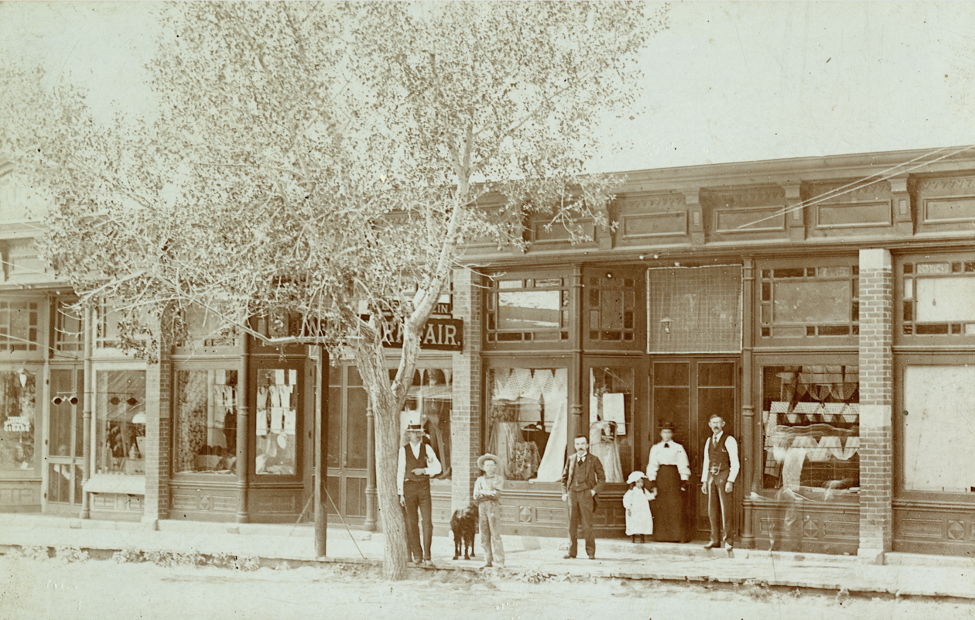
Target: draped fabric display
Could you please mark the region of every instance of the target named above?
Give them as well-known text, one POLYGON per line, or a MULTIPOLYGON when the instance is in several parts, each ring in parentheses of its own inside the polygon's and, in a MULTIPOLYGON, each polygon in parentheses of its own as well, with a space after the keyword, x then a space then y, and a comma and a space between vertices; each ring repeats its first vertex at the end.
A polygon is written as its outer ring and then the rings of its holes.
POLYGON ((738 265, 709 267, 648 269, 648 353, 687 353, 740 352, 742 344, 741 315, 741 269, 738 265))
POLYGON ((561 477, 566 441, 567 415, 567 369, 541 369, 516 368, 493 370, 490 422, 489 449, 500 459, 508 479, 534 479, 556 481, 561 477), (539 444, 525 439, 529 431, 548 433, 544 456, 539 456, 539 444))
POLYGON ((787 481, 786 463, 790 465, 789 476, 803 476, 803 485, 824 486, 830 489, 858 487, 856 457, 860 447, 858 434, 859 410, 858 395, 859 367, 855 365, 813 365, 766 367, 764 374, 766 401, 767 411, 762 412, 765 425, 765 464, 766 488, 773 489, 779 484, 788 488, 795 486, 787 481))
POLYGON ((564 467, 567 437, 567 369, 562 368, 554 371, 550 380, 546 385, 543 392, 543 397, 546 413, 546 420, 554 420, 547 443, 538 468, 536 479, 540 481, 559 481, 564 467))

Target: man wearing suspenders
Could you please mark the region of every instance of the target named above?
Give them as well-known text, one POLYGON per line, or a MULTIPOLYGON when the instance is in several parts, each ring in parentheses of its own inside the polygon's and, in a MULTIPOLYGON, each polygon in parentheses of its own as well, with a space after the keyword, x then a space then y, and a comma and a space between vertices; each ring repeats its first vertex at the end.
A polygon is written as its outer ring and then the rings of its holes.
POLYGON ((738 446, 735 438, 723 432, 725 422, 720 415, 712 415, 708 421, 713 434, 708 439, 705 444, 702 477, 702 492, 708 496, 708 510, 710 525, 710 543, 704 547, 710 549, 719 548, 723 539, 726 550, 731 551, 734 543, 734 508, 732 504, 733 485, 739 472, 738 446))
POLYGON ((422 427, 418 420, 411 420, 407 427, 408 442, 399 450, 397 479, 400 503, 405 508, 407 540, 411 561, 424 566, 432 566, 431 556, 432 530, 432 505, 429 479, 441 473, 441 465, 429 442, 424 436, 422 427), (423 522, 423 543, 421 548, 418 510, 423 522))

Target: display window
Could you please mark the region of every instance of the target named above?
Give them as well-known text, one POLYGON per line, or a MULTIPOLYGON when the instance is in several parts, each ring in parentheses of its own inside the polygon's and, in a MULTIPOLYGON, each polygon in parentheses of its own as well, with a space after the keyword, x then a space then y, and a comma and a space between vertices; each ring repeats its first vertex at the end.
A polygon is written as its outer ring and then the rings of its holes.
POLYGON ((401 415, 401 430, 402 444, 406 444, 405 429, 410 412, 420 411, 420 422, 428 439, 442 466, 442 473, 436 478, 447 479, 451 478, 451 445, 452 381, 452 372, 450 367, 430 367, 416 369, 405 407, 408 415, 401 415))
POLYGON ((35 373, 25 368, 11 371, 0 371, 0 472, 21 473, 33 475, 38 466, 37 451, 39 417, 36 398, 37 378, 35 373))
POLYGON ((175 371, 174 434, 174 473, 204 473, 214 475, 230 475, 236 473, 237 423, 237 396, 238 382, 236 370, 216 369, 200 369, 196 370, 179 370, 175 371))
POLYGON ((257 388, 255 414, 256 436, 256 446, 254 466, 254 472, 259 475, 294 475, 297 471, 297 446, 298 400, 300 396, 298 385, 298 372, 294 369, 270 368, 258 368, 257 372, 257 388))
MULTIPOLYGON (((912 364, 908 362, 902 368, 903 409, 899 417, 901 421, 901 437, 900 441, 902 481, 904 490, 909 491, 967 494, 975 493, 975 460, 969 457, 975 450, 975 436, 972 431, 972 420, 975 416, 975 366, 970 364, 946 365, 930 365, 912 364)), ((972 356, 965 356, 969 362, 972 356)))
POLYGON ((841 364, 765 365, 762 369, 762 415, 764 434, 763 488, 767 496, 781 498, 783 493, 791 498, 822 501, 858 501, 859 479, 859 366, 841 364))
POLYGON ((97 370, 95 392, 95 472, 99 474, 145 475, 146 426, 146 374, 144 370, 97 370))
POLYGON ((492 367, 487 370, 487 386, 490 391, 487 412, 488 443, 487 450, 499 457, 509 480, 560 481, 564 465, 567 435, 568 369, 558 367, 527 367, 492 367))
POLYGON ((589 440, 590 452, 598 457, 603 466, 607 483, 623 483, 626 476, 634 469, 633 460, 634 446, 633 405, 635 384, 633 368, 621 367, 591 367, 589 373, 589 440))

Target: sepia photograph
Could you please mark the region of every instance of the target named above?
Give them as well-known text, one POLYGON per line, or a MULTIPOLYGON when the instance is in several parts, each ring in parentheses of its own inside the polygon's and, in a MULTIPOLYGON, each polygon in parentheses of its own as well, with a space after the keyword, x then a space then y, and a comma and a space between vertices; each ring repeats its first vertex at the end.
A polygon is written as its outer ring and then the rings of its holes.
POLYGON ((975 617, 975 40, 975 5, 963 2, 581 1, 63 1, 0 1, 0 618, 15 620, 366 618, 883 620, 975 617))

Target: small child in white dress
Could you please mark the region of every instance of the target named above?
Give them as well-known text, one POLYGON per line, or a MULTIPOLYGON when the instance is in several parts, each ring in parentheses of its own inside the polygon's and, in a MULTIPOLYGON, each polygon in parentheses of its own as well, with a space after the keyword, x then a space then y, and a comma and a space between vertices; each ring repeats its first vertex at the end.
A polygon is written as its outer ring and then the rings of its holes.
POLYGON ((656 490, 651 491, 644 487, 648 481, 642 471, 634 471, 629 475, 627 482, 630 488, 623 497, 623 502, 626 513, 626 535, 631 537, 636 544, 638 535, 641 543, 645 542, 645 535, 653 535, 653 520, 649 502, 656 498, 656 490))

